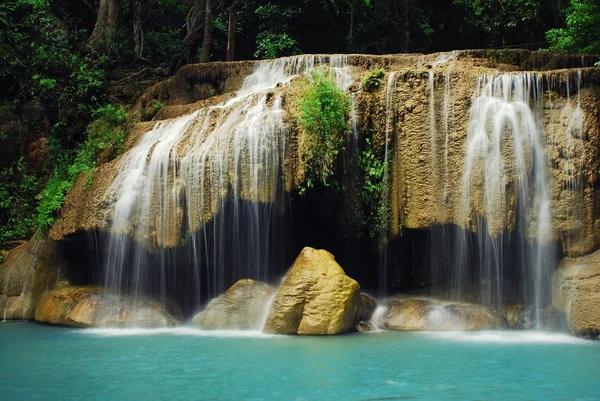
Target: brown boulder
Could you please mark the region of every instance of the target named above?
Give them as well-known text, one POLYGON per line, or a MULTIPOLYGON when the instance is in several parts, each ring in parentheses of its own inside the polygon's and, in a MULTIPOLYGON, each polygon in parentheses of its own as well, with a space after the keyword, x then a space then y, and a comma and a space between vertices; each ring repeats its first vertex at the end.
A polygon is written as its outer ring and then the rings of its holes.
POLYGON ((425 297, 411 297, 399 295, 391 298, 387 301, 387 309, 379 318, 377 323, 378 327, 391 330, 408 331, 452 331, 456 330, 465 331, 500 329, 507 329, 508 325, 505 319, 482 305, 462 302, 454 302, 425 297))
POLYGON ((263 325, 268 306, 276 291, 274 287, 261 282, 249 279, 242 279, 237 282, 220 296, 211 301, 206 310, 199 313, 194 319, 194 324, 200 328, 210 330, 261 330, 263 325))
POLYGON ((181 317, 181 312, 177 311, 173 314, 158 302, 148 299, 140 299, 129 296, 119 297, 105 293, 102 288, 94 287, 73 287, 69 286, 45 292, 40 299, 35 311, 35 320, 41 323, 74 327, 144 327, 148 328, 163 327, 171 327, 176 325, 181 317))
POLYGON ((360 289, 358 283, 346 275, 344 271, 335 260, 332 254, 324 250, 317 250, 309 247, 305 247, 295 261, 293 265, 287 273, 273 301, 265 326, 263 330, 268 333, 283 334, 297 334, 314 335, 339 334, 349 331, 354 325, 356 312, 360 301, 360 289))

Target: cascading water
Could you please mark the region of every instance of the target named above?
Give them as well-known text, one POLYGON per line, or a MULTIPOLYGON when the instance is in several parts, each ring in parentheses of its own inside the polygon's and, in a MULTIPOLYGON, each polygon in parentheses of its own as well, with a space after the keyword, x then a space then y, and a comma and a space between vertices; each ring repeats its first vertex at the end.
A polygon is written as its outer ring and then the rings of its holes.
POLYGON ((266 280, 271 264, 282 265, 281 260, 272 261, 281 245, 273 243, 272 239, 281 240, 281 213, 285 200, 284 161, 287 149, 282 98, 271 91, 277 86, 288 83, 297 74, 309 74, 315 67, 328 65, 333 78, 340 88, 347 90, 352 81, 346 56, 300 56, 259 63, 252 74, 245 78, 242 88, 230 99, 221 104, 201 109, 189 115, 170 121, 159 122, 148 132, 122 157, 116 177, 106 195, 115 204, 106 217, 110 230, 104 269, 105 285, 112 292, 128 291, 137 294, 150 292, 163 298, 167 296, 167 288, 187 288, 186 292, 196 297, 191 303, 196 306, 204 296, 214 297, 233 281, 243 277, 266 280))
MULTIPOLYGON (((548 286, 551 266, 555 266, 554 252, 550 239, 552 230, 550 211, 550 178, 546 139, 539 116, 542 102, 542 79, 539 74, 524 73, 481 77, 471 106, 462 186, 461 215, 459 220, 464 226, 477 232, 478 278, 480 302, 499 308, 503 303, 503 269, 506 263, 518 263, 521 269, 519 282, 523 285, 523 297, 534 304, 538 324, 540 319, 539 312, 546 302, 548 294, 543 292, 548 286), (505 244, 517 242, 518 246, 504 249, 505 244), (506 227, 513 233, 505 234, 506 227)), ((460 293, 465 283, 465 274, 462 270, 467 263, 466 256, 472 253, 472 242, 463 236, 457 243, 460 248, 457 252, 457 263, 456 284, 460 293)))
MULTIPOLYGON (((556 182, 552 181, 549 151, 552 140, 540 121, 551 121, 553 135, 560 135, 555 118, 561 113, 564 135, 558 169, 572 179, 571 187, 582 188, 581 167, 583 113, 578 95, 557 96, 556 110, 541 88, 546 79, 536 72, 480 76, 469 103, 473 82, 457 52, 437 57, 416 75, 395 64, 384 64, 388 71, 385 90, 349 93, 352 107, 349 122, 348 153, 338 161, 348 163, 341 172, 354 196, 359 190, 361 172, 351 165, 361 148, 361 129, 373 137, 383 152, 383 188, 380 193, 384 208, 389 212, 388 230, 381 230, 379 254, 358 237, 356 251, 368 263, 379 264, 376 272, 359 271, 373 281, 357 277, 370 290, 376 289, 382 298, 393 287, 401 291, 430 286, 434 295, 441 295, 479 302, 497 309, 510 302, 534 304, 538 323, 542 319, 539 313, 548 303, 549 276, 556 265, 551 201, 556 182), (408 251, 417 254, 412 261, 402 259, 408 251), (425 213, 415 212, 421 205, 433 207, 425 213), (405 222, 404 238, 396 235, 405 222)), ((270 281, 286 267, 281 250, 285 248, 290 220, 286 220, 287 193, 293 186, 289 165, 291 148, 295 153, 298 138, 288 135, 284 108, 294 103, 286 86, 297 74, 308 74, 318 66, 329 69, 337 86, 348 93, 355 82, 346 56, 301 56, 258 63, 239 91, 217 104, 176 119, 159 122, 118 160, 116 175, 106 194, 108 237, 93 238, 105 252, 103 259, 104 284, 111 291, 173 298, 175 293, 185 295, 184 313, 195 312, 201 302, 219 294, 241 277, 270 281)), ((312 212, 314 198, 295 203, 300 216, 312 212)), ((345 262, 343 253, 339 260, 353 276, 360 263, 345 262)), ((336 248, 342 236, 315 241, 336 248)), ((302 241, 312 227, 294 223, 302 241)), ((358 58, 357 68, 365 67, 358 58)))
MULTIPOLYGON (((381 195, 384 210, 389 210, 390 206, 390 186, 389 169, 390 161, 389 156, 390 142, 394 133, 394 125, 393 110, 394 100, 395 82, 396 76, 395 72, 391 72, 388 77, 386 89, 386 110, 384 155, 383 168, 383 187, 381 195)), ((388 230, 387 227, 380 233, 380 241, 384 248, 380 250, 379 263, 379 285, 378 292, 381 297, 386 296, 388 264, 387 243, 388 230)))

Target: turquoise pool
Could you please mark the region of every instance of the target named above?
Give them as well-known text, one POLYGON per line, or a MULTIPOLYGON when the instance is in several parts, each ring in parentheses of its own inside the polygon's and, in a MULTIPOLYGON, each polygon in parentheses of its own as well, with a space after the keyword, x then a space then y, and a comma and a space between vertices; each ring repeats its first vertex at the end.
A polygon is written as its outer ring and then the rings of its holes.
POLYGON ((600 342, 587 341, 561 334, 514 332, 455 333, 414 333, 382 332, 311 338, 270 336, 257 333, 203 332, 188 328, 168 330, 80 330, 50 327, 29 323, 2 323, 0 327, 0 346, 3 351, 0 372, 0 400, 8 400, 254 400, 404 400, 600 400, 600 342))

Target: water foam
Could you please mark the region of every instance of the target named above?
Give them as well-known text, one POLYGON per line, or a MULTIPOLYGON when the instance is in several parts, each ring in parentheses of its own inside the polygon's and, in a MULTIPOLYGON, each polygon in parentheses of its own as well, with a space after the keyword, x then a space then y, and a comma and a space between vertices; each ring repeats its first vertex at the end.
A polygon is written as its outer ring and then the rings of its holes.
POLYGON ((426 336, 440 340, 468 343, 510 344, 561 344, 584 345, 592 345, 596 344, 595 342, 576 337, 563 333, 536 331, 481 331, 479 332, 428 332, 424 333, 426 336))
POLYGON ((282 338, 286 337, 271 334, 267 334, 260 331, 242 330, 204 330, 191 327, 178 327, 174 328, 93 328, 77 330, 74 333, 85 335, 104 337, 120 337, 143 336, 163 336, 167 335, 176 336, 209 337, 230 338, 282 338))

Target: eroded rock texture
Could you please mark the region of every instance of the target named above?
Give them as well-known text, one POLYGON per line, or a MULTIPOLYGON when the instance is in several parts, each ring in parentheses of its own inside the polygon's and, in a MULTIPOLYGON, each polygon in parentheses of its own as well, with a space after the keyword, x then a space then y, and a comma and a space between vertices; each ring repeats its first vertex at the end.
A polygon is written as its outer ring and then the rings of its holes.
POLYGON ((0 268, 0 317, 4 320, 28 320, 33 318, 36 305, 42 293, 49 288, 64 280, 61 274, 63 262, 59 256, 54 241, 35 237, 32 240, 13 249, 9 252, 0 268))
MULTIPOLYGON (((277 62, 289 73, 304 62, 345 63, 350 67, 348 76, 336 76, 353 96, 359 132, 372 132, 375 152, 381 154, 387 142, 391 162, 389 175, 390 235, 398 235, 399 228, 420 229, 435 225, 454 224, 476 231, 486 229, 491 236, 514 230, 519 218, 527 222, 526 237, 532 239, 561 240, 564 251, 571 256, 587 254, 598 248, 600 240, 596 194, 600 134, 598 88, 600 73, 596 67, 538 72, 519 72, 521 68, 544 69, 576 66, 575 59, 564 56, 517 52, 484 53, 467 51, 432 55, 371 56, 351 55, 344 58, 306 56, 277 62), (547 157, 551 219, 551 229, 540 238, 534 190, 520 192, 520 183, 533 181, 539 173, 531 156, 515 161, 514 150, 518 144, 507 133, 501 150, 502 191, 490 198, 486 193, 486 182, 490 177, 479 160, 474 158, 465 187, 470 126, 475 95, 488 82, 505 80, 512 75, 523 82, 534 118, 542 131, 541 145, 547 157), (368 71, 377 67, 386 69, 385 81, 371 93, 360 86, 360 80, 368 71), (525 210, 526 216, 518 216, 519 205, 530 204, 525 210), (481 226, 481 218, 486 220, 485 228, 481 226)), ((133 217, 119 232, 128 233, 152 247, 175 247, 185 235, 180 228, 185 221, 188 231, 196 231, 220 211, 222 198, 233 195, 245 200, 280 203, 282 189, 289 192, 303 181, 302 134, 294 126, 297 84, 277 86, 263 97, 250 97, 248 107, 214 108, 190 117, 187 121, 165 120, 226 103, 233 98, 232 90, 240 87, 244 76, 259 64, 245 62, 186 67, 176 76, 149 89, 136 106, 144 116, 156 101, 166 104, 155 118, 159 123, 143 123, 134 128, 122 157, 100 167, 94 177, 91 189, 79 182, 67 198, 58 223, 52 228, 51 235, 55 240, 80 230, 114 228, 114 210, 121 184, 115 184, 122 170, 132 163, 131 154, 139 146, 146 131, 172 129, 175 124, 183 124, 181 137, 169 146, 160 141, 143 153, 150 164, 160 151, 169 156, 158 168, 177 168, 176 176, 165 171, 164 179, 153 181, 152 193, 170 193, 169 197, 147 199, 149 219, 142 222, 133 217), (245 123, 274 128, 276 133, 267 135, 271 142, 239 142, 237 130, 246 130, 245 123), (252 116, 260 102, 275 111, 255 120, 252 116), (252 154, 255 144, 270 153, 252 154)))
POLYGON ((564 313, 567 323, 571 332, 577 335, 592 337, 596 338, 600 333, 600 250, 592 254, 579 258, 567 258, 563 259, 553 277, 552 300, 553 306, 564 313))

